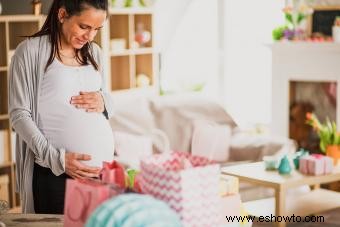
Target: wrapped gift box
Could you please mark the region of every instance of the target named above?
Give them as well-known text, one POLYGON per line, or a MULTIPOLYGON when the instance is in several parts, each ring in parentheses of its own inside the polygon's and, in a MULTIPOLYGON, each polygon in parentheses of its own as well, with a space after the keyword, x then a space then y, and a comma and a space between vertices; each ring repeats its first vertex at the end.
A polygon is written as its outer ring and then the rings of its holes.
POLYGON ((123 188, 125 188, 126 184, 125 179, 125 172, 124 168, 121 164, 116 161, 111 161, 113 162, 103 162, 103 167, 100 174, 101 181, 105 183, 114 184, 118 185, 123 188))
POLYGON ((299 169, 301 173, 312 175, 324 175, 332 172, 333 170, 333 159, 327 156, 316 154, 312 154, 314 155, 305 156, 301 158, 300 157, 299 165, 299 169))

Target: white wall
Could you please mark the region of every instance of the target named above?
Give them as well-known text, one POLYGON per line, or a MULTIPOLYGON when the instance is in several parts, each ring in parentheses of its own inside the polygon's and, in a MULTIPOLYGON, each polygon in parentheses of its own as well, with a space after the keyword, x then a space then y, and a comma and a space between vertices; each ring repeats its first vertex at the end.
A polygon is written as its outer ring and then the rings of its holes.
POLYGON ((205 82, 207 86, 204 92, 211 97, 222 100, 228 112, 230 112, 239 124, 244 125, 259 123, 270 123, 271 115, 271 54, 268 44, 272 43, 271 34, 273 28, 284 23, 284 17, 282 11, 284 0, 278 1, 266 0, 258 1, 246 0, 242 1, 236 0, 158 0, 156 4, 156 22, 155 26, 156 36, 156 45, 160 50, 162 58, 162 66, 161 75, 164 89, 180 89, 190 84, 205 82), (222 60, 222 65, 219 69, 219 56, 222 60), (224 6, 224 10, 218 10, 218 6, 224 6), (218 12, 224 13, 219 17, 218 12), (218 43, 221 38, 223 43, 218 43), (223 47, 219 53, 219 47, 223 47), (224 91, 219 91, 220 87, 224 91))
POLYGON ((268 44, 272 43, 271 32, 273 28, 284 23, 284 17, 282 11, 284 5, 284 1, 261 0, 261 1, 246 0, 242 1, 236 0, 224 0, 225 10, 224 19, 224 59, 225 75, 224 79, 225 99, 225 103, 226 107, 239 124, 246 125, 257 123, 270 123, 271 117, 271 53, 268 44))
POLYGON ((161 78, 162 88, 166 90, 184 90, 196 84, 204 83, 206 84, 204 92, 210 96, 216 97, 217 93, 218 76, 217 69, 218 60, 217 51, 218 32, 217 27, 218 20, 217 13, 217 0, 174 0, 170 1, 166 0, 159 0, 156 4, 156 18, 155 23, 156 39, 156 47, 161 51, 161 78))

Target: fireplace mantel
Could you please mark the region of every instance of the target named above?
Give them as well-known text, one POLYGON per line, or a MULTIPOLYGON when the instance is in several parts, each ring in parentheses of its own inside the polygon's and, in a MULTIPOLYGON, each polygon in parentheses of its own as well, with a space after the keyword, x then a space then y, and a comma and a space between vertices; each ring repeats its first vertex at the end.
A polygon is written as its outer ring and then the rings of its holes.
POLYGON ((283 42, 279 42, 272 44, 268 45, 273 49, 271 50, 279 51, 283 53, 288 52, 297 52, 295 53, 302 52, 313 52, 317 51, 326 52, 340 52, 340 43, 330 42, 301 42, 299 41, 295 42, 285 41, 281 41, 283 42))
POLYGON ((306 42, 281 42, 270 45, 272 52, 272 133, 279 135, 289 137, 289 81, 295 81, 318 82, 337 82, 337 107, 336 111, 337 115, 337 125, 340 126, 340 90, 340 43, 324 42, 325 43, 306 42))

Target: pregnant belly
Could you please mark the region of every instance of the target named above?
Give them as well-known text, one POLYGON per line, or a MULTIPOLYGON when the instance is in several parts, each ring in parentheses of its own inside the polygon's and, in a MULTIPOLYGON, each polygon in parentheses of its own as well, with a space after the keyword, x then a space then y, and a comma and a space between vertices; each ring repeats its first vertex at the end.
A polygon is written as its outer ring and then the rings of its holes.
POLYGON ((62 117, 61 115, 47 118, 43 116, 40 118, 42 119, 43 131, 45 135, 51 142, 55 146, 59 148, 64 148, 69 151, 91 155, 91 161, 84 161, 85 164, 92 166, 101 167, 103 161, 112 161, 114 154, 114 147, 113 134, 109 123, 101 113, 88 113, 82 110, 77 110, 75 109, 62 117))

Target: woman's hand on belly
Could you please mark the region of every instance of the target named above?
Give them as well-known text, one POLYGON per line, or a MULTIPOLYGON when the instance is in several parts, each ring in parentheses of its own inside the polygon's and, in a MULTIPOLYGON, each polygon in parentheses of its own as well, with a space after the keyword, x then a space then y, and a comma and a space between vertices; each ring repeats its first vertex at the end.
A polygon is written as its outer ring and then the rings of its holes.
POLYGON ((96 91, 94 92, 80 92, 79 95, 75 96, 72 96, 71 99, 70 103, 76 107, 77 108, 84 109, 88 112, 97 112, 101 113, 104 112, 104 101, 102 96, 100 92, 96 91))
POLYGON ((82 161, 86 161, 91 160, 91 156, 90 155, 71 152, 66 152, 65 155, 65 164, 66 174, 73 178, 78 179, 91 178, 95 177, 99 177, 100 169, 101 168, 96 167, 92 167, 88 166, 81 162, 82 161))

